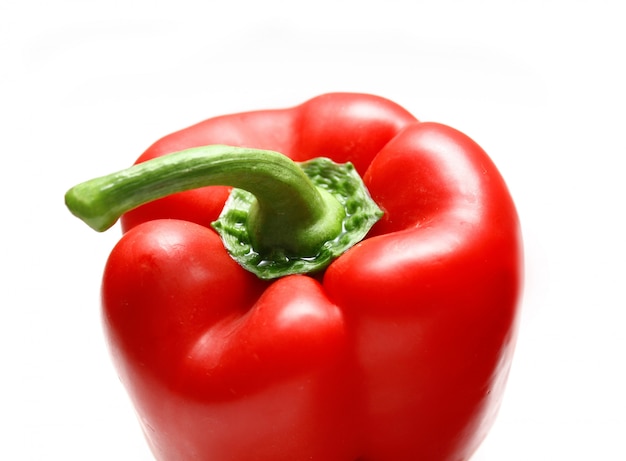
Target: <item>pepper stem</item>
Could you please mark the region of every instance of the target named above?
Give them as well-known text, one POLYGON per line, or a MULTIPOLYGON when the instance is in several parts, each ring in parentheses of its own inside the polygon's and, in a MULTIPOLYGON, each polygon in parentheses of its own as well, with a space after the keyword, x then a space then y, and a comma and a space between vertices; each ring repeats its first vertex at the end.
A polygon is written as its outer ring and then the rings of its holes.
MULTIPOLYGON (((292 265, 296 261, 307 261, 317 258, 336 242, 345 241, 344 235, 358 214, 358 222, 363 221, 361 213, 354 213, 353 190, 336 192, 329 185, 341 169, 362 182, 350 164, 337 165, 326 159, 318 159, 299 165, 279 152, 219 145, 213 145, 190 149, 155 158, 123 170, 79 184, 66 192, 65 203, 71 212, 97 231, 104 231, 113 226, 122 214, 148 202, 182 191, 213 185, 222 185, 234 187, 229 203, 214 226, 221 236, 228 250, 245 267, 241 260, 256 255, 251 263, 255 267, 292 265), (322 170, 327 171, 325 179, 322 170), (305 173, 307 168, 313 172, 305 173)), ((364 192, 371 203, 366 208, 372 217, 365 220, 370 223, 357 241, 361 239, 382 213, 364 192)), ((281 269, 280 273, 267 276, 265 268, 260 271, 248 268, 264 279, 286 274, 281 269)), ((337 255, 334 249, 331 255, 323 256, 326 265, 337 255)), ((311 272, 311 267, 296 272, 311 272)))

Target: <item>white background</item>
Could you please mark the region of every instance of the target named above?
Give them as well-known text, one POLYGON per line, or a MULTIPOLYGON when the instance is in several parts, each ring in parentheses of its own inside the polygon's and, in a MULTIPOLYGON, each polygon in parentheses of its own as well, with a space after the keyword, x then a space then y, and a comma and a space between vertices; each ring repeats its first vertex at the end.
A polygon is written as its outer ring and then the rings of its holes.
POLYGON ((473 461, 626 460, 625 295, 624 155, 626 151, 625 16, 618 1, 369 1, 170 1, 2 0, 0 7, 0 265, 0 460, 151 460, 130 405, 110 363, 99 322, 99 282, 105 258, 119 236, 119 228, 102 235, 93 232, 64 210, 63 193, 77 182, 125 167, 157 138, 211 116, 245 110, 292 106, 326 91, 352 91, 376 93, 400 103, 421 119, 447 123, 469 134, 487 150, 503 173, 517 202, 525 236, 527 270, 522 322, 515 361, 500 418, 473 461))

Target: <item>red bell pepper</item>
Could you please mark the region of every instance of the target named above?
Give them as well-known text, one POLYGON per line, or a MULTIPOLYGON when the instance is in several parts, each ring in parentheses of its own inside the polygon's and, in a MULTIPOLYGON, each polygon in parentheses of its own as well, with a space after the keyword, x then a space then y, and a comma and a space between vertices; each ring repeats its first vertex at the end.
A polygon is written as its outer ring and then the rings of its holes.
POLYGON ((120 215, 124 234, 107 261, 102 284, 103 320, 114 362, 134 405, 151 450, 159 461, 467 461, 488 431, 500 403, 514 348, 518 299, 521 290, 522 246, 517 213, 504 181, 484 151, 464 134, 439 123, 421 122, 393 102, 374 96, 357 94, 327 94, 290 109, 251 112, 213 118, 163 138, 149 148, 132 168, 76 186, 65 197, 70 210, 100 231, 111 226, 120 215), (324 156, 342 164, 336 169, 306 162, 324 156), (354 227, 357 232, 343 248, 331 249, 354 227), (367 189, 361 188, 347 161, 354 165, 367 189), (324 261, 317 267, 306 266, 319 256, 324 261))

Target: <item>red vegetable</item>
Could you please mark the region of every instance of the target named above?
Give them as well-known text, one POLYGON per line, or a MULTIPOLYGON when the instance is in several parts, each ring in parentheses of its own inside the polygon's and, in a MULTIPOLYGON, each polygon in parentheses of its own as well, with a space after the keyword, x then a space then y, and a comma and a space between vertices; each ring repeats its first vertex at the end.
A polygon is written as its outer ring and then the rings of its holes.
MULTIPOLYGON (((214 118, 163 138, 148 149, 131 169, 80 185, 68 192, 65 200, 73 212, 101 231, 122 215, 124 234, 107 261, 102 289, 105 328, 117 370, 132 399, 154 456, 161 461, 467 461, 490 427, 500 403, 513 352, 522 267, 522 247, 517 213, 504 181, 484 151, 464 134, 441 124, 420 122, 395 103, 371 95, 327 94, 290 109, 261 111, 214 118), (354 164, 377 207, 351 182, 315 178, 313 190, 298 170, 326 172, 326 165, 302 163, 319 156, 354 164), (247 188, 255 195, 240 195, 234 210, 218 219, 231 188, 215 184, 247 188), (357 231, 345 250, 333 248, 353 226, 357 231), (210 160, 196 172, 193 156, 210 160), (325 261, 311 269, 306 264, 317 256, 325 261), (209 145, 228 145, 255 149, 240 149, 209 145), (264 274, 266 265, 278 273, 264 274), (189 170, 195 179, 184 183, 189 170)), ((331 179, 340 173, 328 166, 331 179)))

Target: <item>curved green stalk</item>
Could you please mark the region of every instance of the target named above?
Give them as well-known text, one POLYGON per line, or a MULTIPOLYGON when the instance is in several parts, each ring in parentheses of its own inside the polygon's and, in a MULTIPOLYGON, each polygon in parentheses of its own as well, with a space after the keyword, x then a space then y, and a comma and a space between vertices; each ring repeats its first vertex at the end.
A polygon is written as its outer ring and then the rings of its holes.
POLYGON ((381 212, 370 198, 351 164, 337 165, 327 159, 316 159, 299 165, 278 152, 218 145, 190 149, 149 160, 124 170, 79 184, 66 193, 65 200, 70 211, 97 231, 103 231, 111 227, 123 213, 149 202, 177 192, 212 185, 227 185, 235 188, 221 216, 214 225, 232 256, 245 267, 263 278, 272 278, 291 273, 311 272, 325 267, 330 261, 363 238, 372 225, 379 219, 381 212), (359 221, 359 232, 353 233, 354 221, 359 221), (346 247, 346 240, 353 242, 346 247), (355 206, 355 201, 364 204, 355 206))

